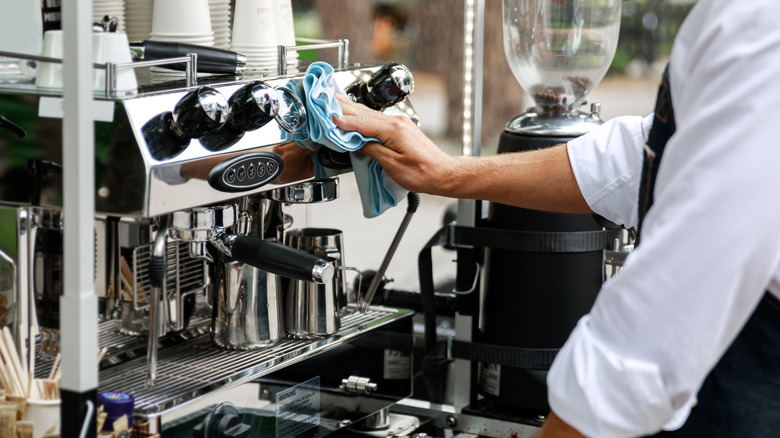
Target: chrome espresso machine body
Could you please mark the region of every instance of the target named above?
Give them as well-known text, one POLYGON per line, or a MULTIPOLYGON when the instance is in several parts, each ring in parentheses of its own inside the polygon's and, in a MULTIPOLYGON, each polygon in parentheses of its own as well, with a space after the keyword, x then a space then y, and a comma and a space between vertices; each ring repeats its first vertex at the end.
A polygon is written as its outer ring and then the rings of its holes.
MULTIPOLYGON (((95 95, 95 293, 100 297, 99 343, 106 351, 101 363, 99 390, 128 392, 135 397, 135 422, 149 422, 150 433, 190 431, 228 392, 251 384, 258 404, 246 407, 266 432, 292 426, 279 423, 280 413, 291 413, 289 388, 304 382, 317 398, 315 437, 379 412, 411 393, 412 311, 374 306, 360 313, 352 303, 342 317, 336 334, 300 339, 284 335, 282 277, 324 283, 334 275, 332 263, 275 242, 277 227, 284 227, 283 204, 333 200, 338 180, 306 181, 288 177, 286 155, 300 146, 287 142, 305 120, 305 106, 292 91, 292 81, 299 87, 304 73, 260 72, 238 76, 197 77, 197 83, 182 78, 158 77, 138 69, 138 90, 95 95), (299 196, 307 190, 320 196, 299 196)), ((59 298, 63 288, 62 231, 62 182, 62 98, 61 91, 46 91, 28 83, 0 83, 0 220, 0 230, 12 230, 0 249, 0 272, 15 279, 0 281, 4 324, 12 325, 18 344, 37 352, 38 373, 47 373, 58 350, 59 298)), ((343 58, 333 77, 345 89, 371 79, 382 66, 348 66, 343 58)), ((414 110, 406 100, 384 111, 416 117, 414 110)), ((309 411, 302 422, 314 424, 316 416, 309 411)))

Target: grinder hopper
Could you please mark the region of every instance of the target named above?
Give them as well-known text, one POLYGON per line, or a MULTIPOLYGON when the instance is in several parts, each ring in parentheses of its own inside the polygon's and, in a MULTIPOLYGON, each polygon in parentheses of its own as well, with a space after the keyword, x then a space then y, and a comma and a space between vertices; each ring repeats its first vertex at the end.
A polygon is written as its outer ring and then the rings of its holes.
POLYGON ((519 83, 535 102, 535 109, 512 120, 507 127, 513 130, 539 126, 539 119, 545 119, 544 125, 554 123, 547 119, 557 119, 565 125, 564 119, 579 118, 579 109, 588 94, 603 77, 610 65, 615 53, 619 33, 621 0, 503 0, 503 33, 505 54, 512 72, 519 83))

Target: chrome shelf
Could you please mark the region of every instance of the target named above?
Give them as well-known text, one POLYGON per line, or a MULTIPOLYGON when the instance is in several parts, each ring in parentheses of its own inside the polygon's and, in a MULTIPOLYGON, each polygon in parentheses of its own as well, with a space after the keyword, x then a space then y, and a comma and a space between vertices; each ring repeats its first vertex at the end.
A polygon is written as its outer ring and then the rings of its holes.
POLYGON ((154 388, 148 388, 145 383, 146 375, 146 364, 144 356, 101 371, 98 391, 119 391, 132 394, 135 399, 135 415, 147 418, 156 417, 185 403, 193 401, 215 390, 231 387, 270 373, 346 343, 362 334, 413 314, 411 310, 376 307, 372 307, 364 314, 356 313, 354 307, 350 307, 351 313, 342 319, 342 329, 335 335, 329 338, 309 340, 286 339, 271 347, 248 351, 233 351, 222 349, 212 343, 207 334, 189 341, 160 349, 158 359, 158 382, 154 388))

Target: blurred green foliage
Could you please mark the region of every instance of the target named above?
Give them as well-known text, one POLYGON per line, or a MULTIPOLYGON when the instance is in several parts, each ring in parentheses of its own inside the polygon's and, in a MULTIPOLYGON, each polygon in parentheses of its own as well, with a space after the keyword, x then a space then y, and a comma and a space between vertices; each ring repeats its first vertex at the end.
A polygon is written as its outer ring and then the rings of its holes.
POLYGON ((624 74, 632 61, 640 61, 646 64, 650 64, 668 57, 671 51, 674 39, 685 18, 692 8, 694 3, 683 4, 657 0, 624 0, 622 6, 622 14, 620 34, 616 53, 610 68, 609 74, 624 74))

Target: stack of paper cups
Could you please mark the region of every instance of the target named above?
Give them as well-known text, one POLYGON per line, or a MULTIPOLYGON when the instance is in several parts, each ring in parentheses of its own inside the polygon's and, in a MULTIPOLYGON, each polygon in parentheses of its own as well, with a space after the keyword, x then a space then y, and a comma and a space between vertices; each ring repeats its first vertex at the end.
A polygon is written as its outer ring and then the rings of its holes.
POLYGON ((214 47, 224 49, 228 49, 230 40, 230 0, 209 0, 212 30, 214 33, 214 47))
POLYGON ((103 17, 107 15, 118 19, 118 25, 117 32, 125 32, 125 0, 93 0, 92 17, 93 22, 103 22, 103 17))
MULTIPOLYGON (((292 4, 291 6, 291 0, 274 0, 274 9, 275 25, 278 45, 291 46, 296 46, 292 4)), ((298 51, 288 51, 286 59, 288 66, 298 66, 298 51)))
POLYGON ((276 69, 278 65, 278 56, 277 37, 275 28, 274 5, 274 0, 236 0, 231 43, 231 50, 247 56, 247 70, 267 70, 276 69))
MULTIPOLYGON (((208 0, 154 0, 152 28, 150 39, 154 41, 169 42, 175 42, 205 46, 214 46, 215 37, 211 27, 211 16, 208 0)), ((158 67, 151 67, 150 70, 157 73, 169 73, 175 75, 184 75, 184 72, 178 72, 158 67)))
POLYGON ((138 41, 149 40, 152 28, 153 8, 153 0, 126 0, 125 7, 126 32, 130 41, 138 41))
POLYGON ((154 0, 153 16, 151 34, 151 39, 155 41, 176 42, 209 46, 214 46, 214 34, 211 27, 211 18, 208 0, 154 0))

